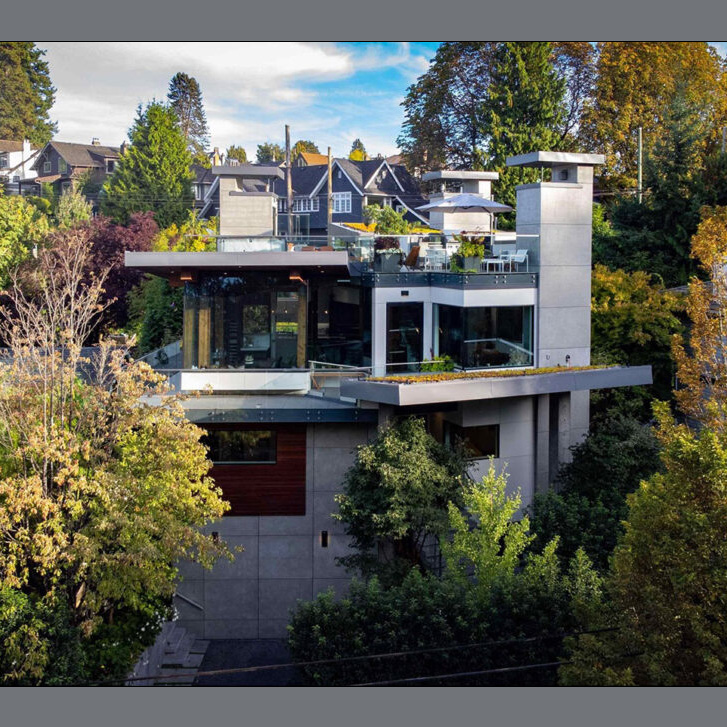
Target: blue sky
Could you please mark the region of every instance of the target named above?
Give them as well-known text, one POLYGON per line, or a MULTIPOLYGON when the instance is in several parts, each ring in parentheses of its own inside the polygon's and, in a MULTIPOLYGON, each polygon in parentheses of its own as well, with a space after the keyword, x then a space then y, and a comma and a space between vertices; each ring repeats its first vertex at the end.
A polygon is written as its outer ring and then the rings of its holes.
MULTIPOLYGON (((403 116, 401 104, 409 85, 426 70, 440 43, 99 43, 37 42, 47 53, 52 80, 57 89, 56 102, 50 114, 58 123, 57 140, 89 143, 96 136, 105 144, 118 145, 126 136, 139 103, 165 98, 170 78, 179 70, 197 78, 202 88, 213 145, 223 150, 230 144, 243 145, 252 159, 258 143, 284 140, 284 124, 290 124, 292 140, 312 139, 323 153, 330 144, 335 156, 347 155, 353 140, 360 137, 371 155, 396 153, 396 142, 403 116)), ((712 43, 724 58, 727 53, 727 42, 712 43)))
POLYGON ((347 155, 353 139, 360 136, 370 154, 394 154, 403 116, 400 104, 409 86, 427 67, 439 43, 85 43, 37 42, 46 51, 52 80, 57 89, 56 102, 50 114, 58 123, 58 140, 89 143, 96 136, 105 144, 117 145, 125 138, 139 103, 165 98, 171 76, 181 70, 198 79, 204 96, 212 144, 223 149, 232 143, 244 146, 253 158, 257 144, 268 140, 283 142, 285 123, 290 124, 292 140, 312 139, 324 153, 329 144, 335 155, 347 155))

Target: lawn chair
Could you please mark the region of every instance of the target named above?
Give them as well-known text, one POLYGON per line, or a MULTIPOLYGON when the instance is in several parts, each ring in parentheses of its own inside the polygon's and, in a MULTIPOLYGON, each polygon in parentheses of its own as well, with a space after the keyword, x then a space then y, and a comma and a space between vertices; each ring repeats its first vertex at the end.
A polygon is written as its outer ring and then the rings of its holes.
POLYGON ((412 245, 409 253, 403 264, 408 270, 412 271, 418 269, 418 264, 420 252, 420 247, 416 245, 412 245))
POLYGON ((517 250, 515 253, 510 255, 508 260, 509 264, 510 271, 513 271, 513 264, 517 264, 518 266, 523 263, 527 264, 526 265, 526 272, 529 272, 528 254, 528 250, 517 250))

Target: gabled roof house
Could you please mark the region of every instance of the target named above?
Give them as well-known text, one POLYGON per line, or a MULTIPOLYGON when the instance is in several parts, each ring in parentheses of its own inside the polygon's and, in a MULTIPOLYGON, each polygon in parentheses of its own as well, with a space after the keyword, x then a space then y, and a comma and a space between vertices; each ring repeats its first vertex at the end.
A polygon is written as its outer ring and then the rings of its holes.
MULTIPOLYGON (((403 213, 410 222, 427 223, 427 216, 416 209, 427 201, 422 195, 417 182, 402 165, 392 165, 385 159, 358 161, 336 158, 332 163, 332 192, 333 202, 332 221, 336 223, 363 222, 363 207, 372 204, 391 207, 403 213)), ((328 171, 327 164, 319 164, 291 167, 292 186, 294 195, 292 212, 295 217, 295 229, 303 234, 316 235, 327 235, 327 179, 328 171)), ((275 181, 272 191, 277 194, 278 230, 287 229, 287 185, 284 177, 275 181)), ((218 215, 220 207, 219 182, 213 181, 206 189, 201 206, 201 215, 207 217, 218 215)), ((242 165, 249 169, 257 165, 242 165)))
POLYGON ((95 137, 90 144, 63 142, 52 140, 45 145, 36 158, 33 168, 37 175, 34 179, 21 180, 21 185, 28 193, 37 193, 38 189, 31 186, 46 183, 52 184, 56 193, 60 194, 65 190, 74 188, 81 178, 89 176, 91 181, 99 185, 113 172, 121 153, 121 148, 102 145, 95 137))

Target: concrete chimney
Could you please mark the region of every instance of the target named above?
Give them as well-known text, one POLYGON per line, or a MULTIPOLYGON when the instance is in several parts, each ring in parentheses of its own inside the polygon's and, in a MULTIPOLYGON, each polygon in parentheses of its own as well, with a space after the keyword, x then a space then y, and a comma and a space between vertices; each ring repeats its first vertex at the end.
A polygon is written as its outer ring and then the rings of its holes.
POLYGON ((536 343, 537 367, 590 365, 591 246, 592 235, 593 166, 605 163, 604 155, 539 151, 508 158, 508 167, 551 168, 551 181, 517 186, 516 231, 518 236, 517 249, 527 249, 530 264, 539 271, 537 339, 536 343))

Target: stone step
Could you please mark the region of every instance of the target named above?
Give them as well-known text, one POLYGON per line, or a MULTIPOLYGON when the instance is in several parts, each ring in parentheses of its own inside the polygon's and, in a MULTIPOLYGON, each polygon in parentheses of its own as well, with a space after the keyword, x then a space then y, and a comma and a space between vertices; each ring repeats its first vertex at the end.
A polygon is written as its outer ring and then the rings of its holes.
POLYGON ((204 653, 190 653, 185 660, 183 666, 185 667, 198 669, 201 665, 204 658, 204 653))
POLYGON ((190 650, 190 653, 195 654, 200 654, 204 655, 208 647, 210 642, 209 640, 195 639, 190 650))
POLYGON ((175 627, 169 635, 165 644, 164 653, 167 654, 174 653, 178 651, 180 644, 186 633, 185 629, 175 627))

